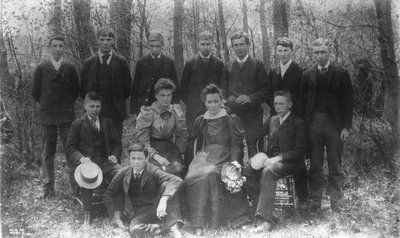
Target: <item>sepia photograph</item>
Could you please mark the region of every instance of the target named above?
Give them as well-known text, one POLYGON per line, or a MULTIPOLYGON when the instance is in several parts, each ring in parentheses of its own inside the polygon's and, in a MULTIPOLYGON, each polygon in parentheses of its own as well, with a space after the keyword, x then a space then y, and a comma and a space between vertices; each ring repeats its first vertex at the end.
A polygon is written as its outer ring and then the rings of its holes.
POLYGON ((400 238, 400 0, 0 0, 0 222, 0 237, 9 238, 338 238, 400 238))

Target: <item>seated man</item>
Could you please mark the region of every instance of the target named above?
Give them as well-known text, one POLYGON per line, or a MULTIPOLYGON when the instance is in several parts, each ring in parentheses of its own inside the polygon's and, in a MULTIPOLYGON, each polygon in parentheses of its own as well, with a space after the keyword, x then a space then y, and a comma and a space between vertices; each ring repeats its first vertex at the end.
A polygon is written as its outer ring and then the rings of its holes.
MULTIPOLYGON (((119 170, 120 169, 119 158, 121 157, 122 149, 122 145, 117 132, 110 118, 98 116, 101 110, 101 98, 96 92, 88 92, 85 97, 84 102, 84 106, 86 113, 80 118, 73 122, 69 134, 66 147, 66 154, 68 163, 73 170, 69 172, 73 173, 76 167, 80 164, 91 162, 96 163, 101 169, 106 180, 110 181, 119 170)), ((84 225, 89 225, 90 221, 90 214, 91 204, 90 199, 92 196, 93 190, 82 188, 81 189, 84 211, 84 225)), ((78 194, 78 186, 75 182, 73 185, 73 190, 76 197, 78 194)))
POLYGON ((104 195, 105 203, 110 216, 113 217, 113 222, 119 227, 123 229, 127 229, 123 221, 123 212, 130 221, 129 230, 132 237, 141 237, 156 236, 169 231, 171 237, 182 237, 179 227, 182 223, 179 205, 177 196, 174 196, 181 185, 182 181, 179 177, 165 172, 153 164, 148 163, 148 151, 143 144, 134 143, 128 150, 129 154, 129 165, 121 169, 111 182, 104 195))
MULTIPOLYGON (((262 172, 260 181, 254 181, 255 176, 247 176, 251 169, 249 165, 244 172, 249 181, 245 184, 245 188, 251 198, 255 200, 256 207, 255 216, 255 227, 252 232, 272 231, 273 225, 273 214, 277 180, 288 175, 296 173, 298 168, 302 167, 304 153, 306 140, 304 121, 290 112, 292 104, 291 94, 286 91, 276 91, 274 94, 274 107, 277 115, 272 117, 266 123, 264 127, 264 131, 268 136, 268 145, 266 153, 268 157, 262 165, 262 172)), ((252 160, 249 164, 253 165, 252 160)))

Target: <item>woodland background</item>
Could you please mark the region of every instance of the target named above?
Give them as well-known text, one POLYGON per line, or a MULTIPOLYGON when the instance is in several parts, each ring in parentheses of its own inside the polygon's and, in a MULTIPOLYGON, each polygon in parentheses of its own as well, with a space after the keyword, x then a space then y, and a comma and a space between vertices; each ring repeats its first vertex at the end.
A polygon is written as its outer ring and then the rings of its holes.
MULTIPOLYGON (((345 144, 343 162, 346 176, 345 189, 346 211, 340 215, 326 213, 323 219, 313 220, 306 215, 283 210, 281 222, 274 232, 260 237, 399 237, 400 221, 400 108, 399 77, 400 1, 396 0, 28 0, 22 1, 0 0, 0 117, 8 119, 1 126, 1 221, 2 237, 128 237, 127 233, 114 228, 107 219, 97 219, 89 230, 81 230, 82 210, 71 200, 63 148, 59 145, 56 164, 56 188, 57 198, 47 201, 40 200, 40 131, 38 121, 38 106, 29 95, 33 71, 37 64, 48 56, 47 44, 49 36, 55 33, 63 33, 67 39, 67 56, 80 69, 84 59, 97 51, 95 32, 101 27, 109 25, 117 32, 115 49, 129 59, 133 76, 136 61, 147 53, 146 40, 150 30, 161 30, 165 37, 164 53, 174 58, 178 74, 182 72, 184 61, 195 55, 197 51, 197 33, 203 30, 209 30, 214 33, 215 53, 226 62, 234 57, 228 37, 236 30, 242 30, 249 33, 252 43, 250 52, 254 57, 262 59, 267 71, 277 63, 274 53, 274 40, 281 36, 288 36, 295 41, 294 57, 304 68, 313 65, 310 43, 317 37, 326 37, 332 39, 334 44, 331 60, 347 68, 351 74, 355 92, 355 103, 353 125, 350 138, 345 144)), ((207 233, 207 237, 250 237, 244 230, 232 231, 224 229, 207 233)), ((123 144, 127 146, 134 133, 132 115, 125 123, 123 144)), ((81 101, 77 100, 76 109, 78 115, 82 113, 81 101)))

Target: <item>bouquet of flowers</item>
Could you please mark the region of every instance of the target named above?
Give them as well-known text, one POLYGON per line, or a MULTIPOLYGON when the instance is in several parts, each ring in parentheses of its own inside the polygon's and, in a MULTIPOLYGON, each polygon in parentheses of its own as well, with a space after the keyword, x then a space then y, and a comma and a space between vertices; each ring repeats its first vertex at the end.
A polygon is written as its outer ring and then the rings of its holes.
POLYGON ((232 161, 234 162, 228 162, 223 165, 221 172, 221 179, 224 183, 225 184, 225 188, 231 193, 236 193, 240 191, 243 185, 246 181, 246 177, 241 175, 242 166, 236 161, 232 161))

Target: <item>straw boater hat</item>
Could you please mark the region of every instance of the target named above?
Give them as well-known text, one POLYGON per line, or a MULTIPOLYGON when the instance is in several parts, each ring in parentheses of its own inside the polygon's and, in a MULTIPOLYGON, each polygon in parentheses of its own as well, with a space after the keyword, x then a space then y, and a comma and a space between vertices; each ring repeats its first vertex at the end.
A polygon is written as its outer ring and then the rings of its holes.
POLYGON ((74 175, 75 179, 79 186, 88 189, 94 189, 98 187, 102 182, 103 178, 103 174, 101 168, 96 164, 92 162, 88 162, 86 163, 80 164, 75 170, 74 175))
POLYGON ((251 158, 250 159, 250 165, 254 170, 258 170, 264 167, 264 164, 265 162, 268 158, 266 154, 264 153, 258 153, 251 158))

